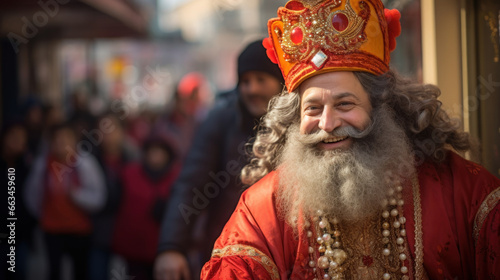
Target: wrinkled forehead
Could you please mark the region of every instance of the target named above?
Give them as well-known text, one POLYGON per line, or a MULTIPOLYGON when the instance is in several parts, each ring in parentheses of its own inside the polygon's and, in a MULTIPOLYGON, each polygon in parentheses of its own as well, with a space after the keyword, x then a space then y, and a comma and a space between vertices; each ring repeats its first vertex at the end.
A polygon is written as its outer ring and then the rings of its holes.
POLYGON ((298 89, 298 93, 302 95, 303 93, 312 89, 325 91, 336 92, 340 91, 353 92, 364 91, 364 89, 360 82, 353 72, 349 71, 343 71, 341 72, 330 72, 316 75, 305 80, 299 85, 298 89))

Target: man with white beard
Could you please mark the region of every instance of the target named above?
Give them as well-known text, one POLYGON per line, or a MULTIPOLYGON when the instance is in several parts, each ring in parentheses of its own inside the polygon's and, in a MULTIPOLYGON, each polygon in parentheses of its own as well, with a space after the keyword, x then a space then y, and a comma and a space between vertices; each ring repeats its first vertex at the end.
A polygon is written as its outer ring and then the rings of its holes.
POLYGON ((253 148, 253 160, 242 171, 242 181, 253 185, 243 193, 237 207, 214 246, 211 260, 205 265, 201 275, 201 279, 500 279, 500 180, 478 165, 462 158, 456 152, 465 153, 474 147, 468 135, 440 109, 439 89, 431 85, 423 85, 401 77, 389 69, 390 52, 395 48, 395 37, 400 34, 399 11, 384 9, 380 0, 293 0, 278 10, 278 17, 268 22, 270 37, 264 41, 270 59, 281 67, 288 91, 272 99, 267 114, 262 120, 253 148))

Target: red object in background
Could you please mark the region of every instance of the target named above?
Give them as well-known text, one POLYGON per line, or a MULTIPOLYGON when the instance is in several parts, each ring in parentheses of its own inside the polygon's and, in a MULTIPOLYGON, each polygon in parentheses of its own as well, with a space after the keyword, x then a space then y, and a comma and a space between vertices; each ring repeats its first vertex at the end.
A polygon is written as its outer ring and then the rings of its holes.
POLYGON ((152 264, 156 256, 160 229, 160 225, 155 219, 152 214, 152 209, 157 199, 167 199, 172 185, 177 177, 180 170, 180 166, 173 166, 163 178, 156 183, 151 181, 143 169, 140 163, 133 163, 124 168, 122 175, 123 187, 123 194, 121 206, 116 220, 112 246, 114 251, 129 260, 150 263, 152 264))
POLYGON ((396 9, 384 9, 384 11, 386 18, 388 27, 389 43, 389 50, 392 52, 396 47, 396 37, 398 37, 401 33, 401 27, 400 20, 401 16, 400 12, 396 9))

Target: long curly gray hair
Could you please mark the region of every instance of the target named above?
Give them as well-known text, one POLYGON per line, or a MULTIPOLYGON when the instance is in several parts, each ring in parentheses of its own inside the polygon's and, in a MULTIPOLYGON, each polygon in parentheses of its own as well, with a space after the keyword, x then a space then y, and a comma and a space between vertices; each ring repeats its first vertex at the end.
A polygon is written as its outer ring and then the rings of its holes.
MULTIPOLYGON (((386 74, 378 76, 363 72, 353 72, 368 93, 373 109, 385 103, 393 110, 396 117, 396 122, 403 127, 410 142, 411 142, 417 165, 428 159, 438 162, 445 160, 447 150, 453 149, 458 152, 464 153, 470 150, 475 153, 476 145, 471 139, 469 134, 461 130, 459 121, 451 118, 441 107, 442 103, 437 99, 441 92, 439 88, 433 85, 420 83, 401 76, 390 70, 386 74)), ((252 159, 243 169, 241 175, 243 183, 249 185, 254 183, 271 171, 276 169, 279 163, 282 150, 286 141, 288 128, 293 124, 300 122, 300 95, 297 90, 290 93, 284 91, 270 100, 268 113, 261 120, 251 152, 252 159)))

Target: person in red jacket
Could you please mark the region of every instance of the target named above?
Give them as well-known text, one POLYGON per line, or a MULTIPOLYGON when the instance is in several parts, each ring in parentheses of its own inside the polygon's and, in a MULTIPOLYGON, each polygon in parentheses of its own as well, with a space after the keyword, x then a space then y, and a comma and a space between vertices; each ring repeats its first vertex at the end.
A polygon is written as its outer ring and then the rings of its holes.
POLYGON ((147 139, 143 146, 143 162, 134 162, 125 167, 122 174, 123 190, 120 208, 117 217, 114 230, 112 247, 115 252, 125 258, 128 268, 128 275, 134 276, 136 280, 147 279, 152 279, 153 264, 155 259, 160 227, 161 216, 172 185, 179 172, 179 167, 175 162, 173 149, 167 140, 157 137, 147 139))
POLYGON ((251 185, 241 196, 240 201, 215 244, 210 261, 205 264, 201 274, 201 280, 266 279, 318 280, 323 279, 386 279, 500 279, 500 180, 478 164, 463 158, 457 153, 474 152, 475 146, 469 135, 441 108, 440 88, 401 77, 389 66, 390 52, 396 45, 395 37, 400 33, 399 11, 385 9, 381 0, 292 0, 278 10, 278 18, 271 19, 268 24, 270 37, 263 42, 271 60, 278 63, 284 76, 287 90, 272 99, 267 114, 262 118, 253 147, 253 157, 241 174, 242 182, 251 185))

